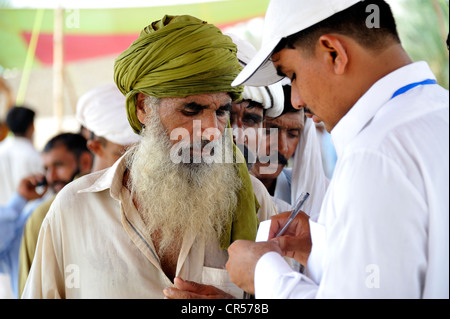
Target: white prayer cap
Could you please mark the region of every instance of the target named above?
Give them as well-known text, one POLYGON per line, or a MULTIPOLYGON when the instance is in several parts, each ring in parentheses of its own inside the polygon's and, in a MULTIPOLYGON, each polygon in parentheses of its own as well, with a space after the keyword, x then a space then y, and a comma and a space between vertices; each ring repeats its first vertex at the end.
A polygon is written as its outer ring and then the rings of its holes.
MULTIPOLYGON (((246 100, 251 100, 260 103, 266 111, 266 115, 270 117, 277 117, 282 113, 284 106, 284 92, 281 83, 276 83, 271 85, 255 87, 251 86, 244 86, 243 99, 246 100)), ((238 47, 237 57, 241 65, 245 67, 255 55, 257 51, 255 47, 250 43, 240 38, 233 34, 226 34, 231 37, 233 41, 238 47)))
POLYGON ((109 84, 104 86, 98 87, 89 91, 80 97, 77 104, 76 111, 76 118, 81 124, 97 136, 102 137, 114 143, 125 146, 135 143, 140 141, 140 136, 134 133, 128 121, 125 106, 125 96, 120 92, 115 84, 109 84))
POLYGON ((273 52, 282 39, 306 29, 328 18, 337 13, 348 8, 363 0, 271 0, 268 8, 266 14, 261 48, 240 74, 236 78, 232 84, 234 86, 246 85, 253 86, 262 86, 278 82, 282 79, 278 74, 270 58, 273 52))

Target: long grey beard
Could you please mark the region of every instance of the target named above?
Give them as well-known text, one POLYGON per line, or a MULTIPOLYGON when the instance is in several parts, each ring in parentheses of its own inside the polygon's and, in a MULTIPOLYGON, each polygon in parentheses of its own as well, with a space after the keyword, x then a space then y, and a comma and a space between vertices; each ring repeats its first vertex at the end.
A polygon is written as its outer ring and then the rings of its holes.
MULTIPOLYGON (((129 188, 150 235, 157 232, 159 236, 159 255, 171 253, 170 248, 178 247, 185 233, 190 231, 205 239, 211 236, 219 238, 225 226, 230 222, 237 203, 237 193, 241 186, 241 182, 233 164, 203 163, 194 164, 184 163, 175 163, 171 160, 170 151, 172 144, 159 119, 151 119, 151 121, 144 132, 142 141, 132 150, 128 165, 130 171, 129 188)), ((232 150, 232 145, 224 134, 221 141, 227 152, 232 150)))

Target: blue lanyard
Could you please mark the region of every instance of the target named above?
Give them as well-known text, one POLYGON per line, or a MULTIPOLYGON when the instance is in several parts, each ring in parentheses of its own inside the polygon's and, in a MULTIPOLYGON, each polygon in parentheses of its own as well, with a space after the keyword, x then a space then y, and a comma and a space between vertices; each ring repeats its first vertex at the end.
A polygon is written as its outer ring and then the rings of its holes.
POLYGON ((394 93, 391 99, 392 99, 398 96, 399 95, 403 94, 412 89, 415 87, 423 85, 428 85, 437 84, 437 81, 433 79, 428 79, 421 82, 412 83, 401 88, 394 93))

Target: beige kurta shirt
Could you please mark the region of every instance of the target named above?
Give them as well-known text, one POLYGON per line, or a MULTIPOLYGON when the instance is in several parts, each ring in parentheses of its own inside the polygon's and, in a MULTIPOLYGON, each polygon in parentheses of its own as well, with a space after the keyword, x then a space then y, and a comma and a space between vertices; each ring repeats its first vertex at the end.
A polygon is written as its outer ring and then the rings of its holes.
MULTIPOLYGON (((66 186, 57 196, 43 222, 38 241, 35 257, 22 297, 27 298, 163 298, 163 288, 174 286, 163 271, 150 236, 146 233, 144 224, 133 203, 129 191, 122 185, 127 153, 111 168, 85 176, 66 186)), ((228 257, 226 251, 220 249, 219 241, 215 239, 206 241, 196 238, 196 234, 190 232, 184 237, 177 265, 176 275, 184 279, 214 286, 241 299, 243 292, 230 281, 225 265, 228 257)), ((262 221, 276 213, 270 197, 262 183, 252 177, 255 192, 261 207, 257 215, 262 221)))

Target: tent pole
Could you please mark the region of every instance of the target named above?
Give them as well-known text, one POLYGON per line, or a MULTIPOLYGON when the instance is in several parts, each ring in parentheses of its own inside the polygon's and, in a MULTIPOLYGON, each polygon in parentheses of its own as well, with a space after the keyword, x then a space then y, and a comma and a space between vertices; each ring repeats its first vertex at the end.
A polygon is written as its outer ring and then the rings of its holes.
POLYGON ((27 51, 26 58, 18 92, 16 98, 16 104, 21 106, 24 102, 26 93, 29 79, 34 60, 36 48, 38 41, 39 36, 45 10, 41 8, 42 9, 37 9, 33 27, 30 42, 27 51))
POLYGON ((64 59, 63 44, 63 10, 61 6, 58 6, 54 11, 54 23, 53 46, 53 102, 54 114, 57 120, 57 132, 62 132, 63 110, 63 103, 64 101, 63 96, 64 74, 63 70, 64 66, 63 57, 64 59))

